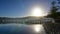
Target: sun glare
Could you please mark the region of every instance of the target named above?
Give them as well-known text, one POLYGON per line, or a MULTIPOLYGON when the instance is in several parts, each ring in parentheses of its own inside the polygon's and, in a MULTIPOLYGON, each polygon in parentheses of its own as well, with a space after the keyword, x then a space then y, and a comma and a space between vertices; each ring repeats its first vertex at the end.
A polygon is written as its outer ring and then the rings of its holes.
POLYGON ((34 29, 36 32, 40 32, 42 29, 41 30, 42 26, 43 25, 36 25, 34 28, 34 29))
POLYGON ((38 7, 34 8, 32 11, 32 15, 37 17, 42 16, 43 16, 43 14, 42 10, 38 7))

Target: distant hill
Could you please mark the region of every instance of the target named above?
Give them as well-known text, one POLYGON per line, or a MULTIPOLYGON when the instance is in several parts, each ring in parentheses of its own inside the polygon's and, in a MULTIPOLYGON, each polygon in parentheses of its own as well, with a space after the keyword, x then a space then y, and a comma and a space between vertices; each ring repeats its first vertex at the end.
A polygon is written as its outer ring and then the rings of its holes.
POLYGON ((24 17, 16 18, 4 17, 0 17, 0 23, 22 23, 27 21, 38 20, 42 18, 43 17, 39 17, 29 16, 28 17, 24 17))

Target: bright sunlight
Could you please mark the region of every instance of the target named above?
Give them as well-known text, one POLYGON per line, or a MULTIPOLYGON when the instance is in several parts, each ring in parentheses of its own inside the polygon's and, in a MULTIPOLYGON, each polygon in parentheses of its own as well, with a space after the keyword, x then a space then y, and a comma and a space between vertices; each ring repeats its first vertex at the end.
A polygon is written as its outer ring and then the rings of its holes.
POLYGON ((40 7, 36 7, 34 8, 33 8, 32 12, 32 16, 34 16, 38 17, 43 16, 43 12, 42 9, 38 8, 40 7))
POLYGON ((36 25, 34 28, 34 29, 36 32, 40 32, 42 29, 42 25, 36 25))

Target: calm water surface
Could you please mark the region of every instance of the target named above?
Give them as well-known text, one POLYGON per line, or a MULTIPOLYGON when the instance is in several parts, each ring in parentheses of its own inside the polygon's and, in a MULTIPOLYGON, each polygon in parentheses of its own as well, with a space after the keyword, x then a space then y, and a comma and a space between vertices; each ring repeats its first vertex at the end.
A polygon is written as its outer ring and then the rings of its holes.
POLYGON ((33 25, 29 24, 30 25, 26 24, 0 24, 0 34, 46 34, 43 26, 41 25, 43 24, 31 24, 33 25))

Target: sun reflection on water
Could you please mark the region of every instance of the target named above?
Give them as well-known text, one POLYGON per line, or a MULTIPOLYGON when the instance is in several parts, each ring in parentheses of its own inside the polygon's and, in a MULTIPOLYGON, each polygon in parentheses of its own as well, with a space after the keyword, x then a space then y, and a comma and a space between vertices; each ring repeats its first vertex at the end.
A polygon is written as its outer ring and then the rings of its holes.
POLYGON ((41 32, 42 30, 42 25, 34 25, 34 28, 35 32, 41 32))

